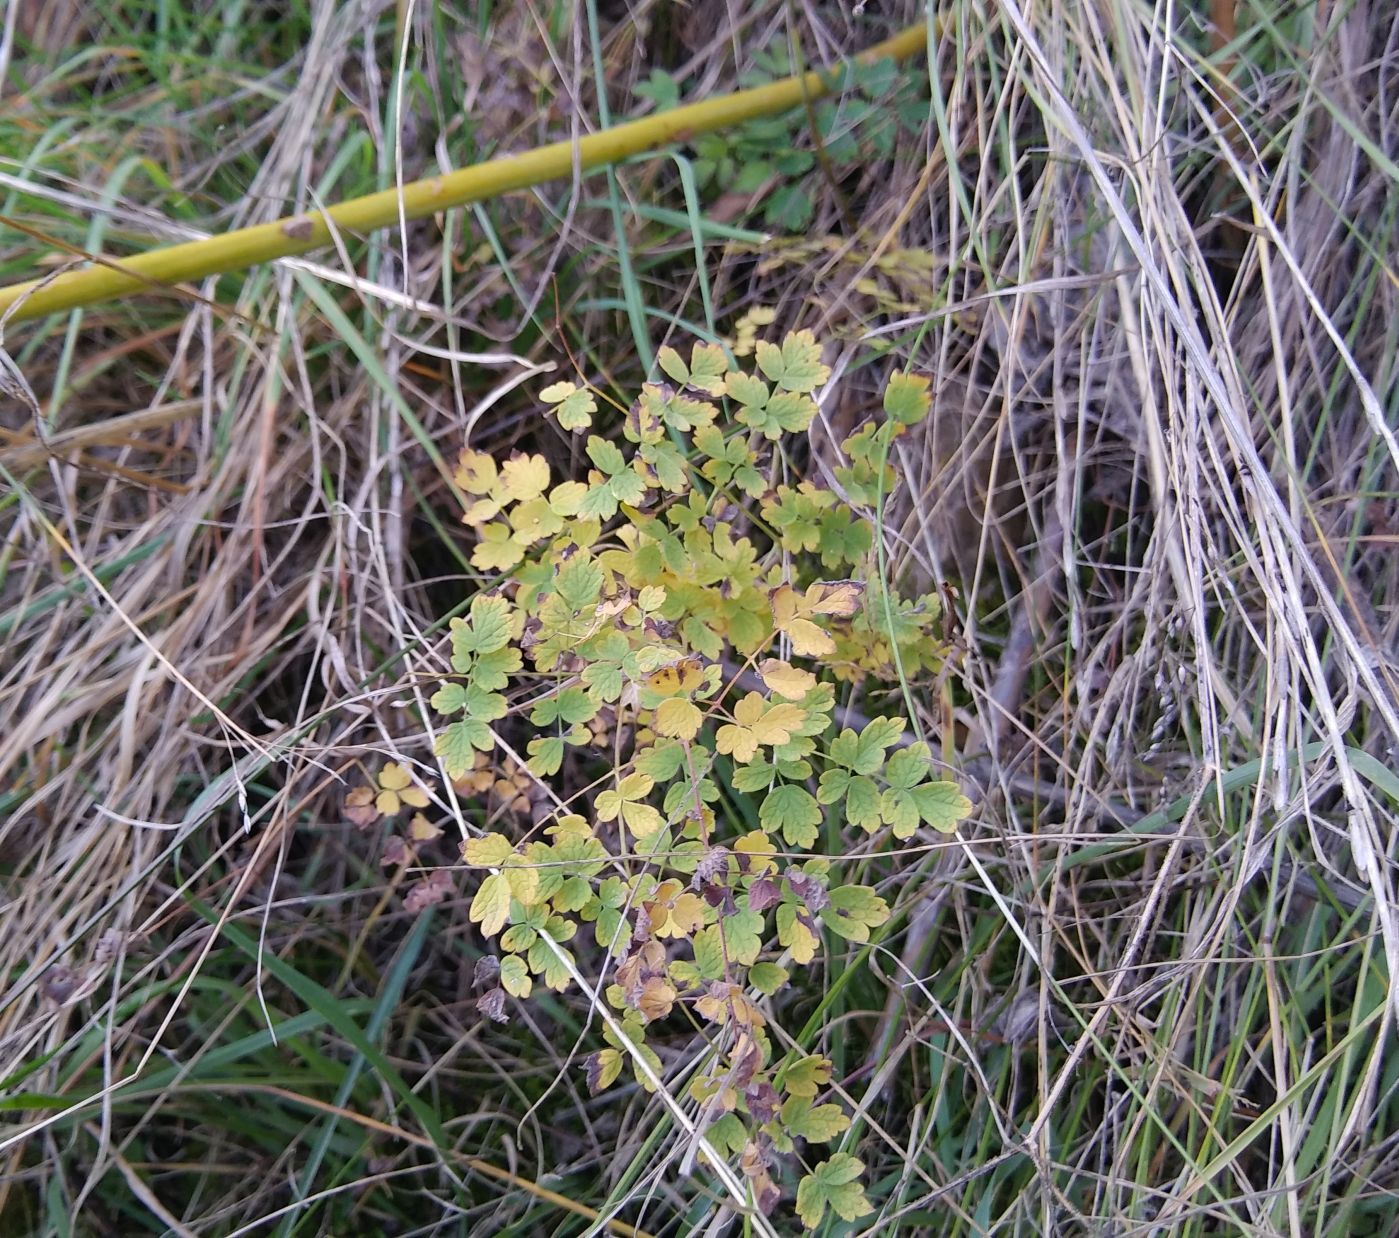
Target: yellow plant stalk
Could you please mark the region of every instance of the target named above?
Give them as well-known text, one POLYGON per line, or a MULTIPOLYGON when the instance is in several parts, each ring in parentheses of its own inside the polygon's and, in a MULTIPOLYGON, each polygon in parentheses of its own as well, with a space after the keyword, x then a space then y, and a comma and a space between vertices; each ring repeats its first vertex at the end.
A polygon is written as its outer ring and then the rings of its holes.
MULTIPOLYGON (((597 168, 701 134, 781 112, 830 93, 839 78, 836 71, 813 71, 766 85, 691 104, 623 124, 575 141, 567 140, 337 204, 331 207, 121 259, 101 258, 95 266, 0 288, 0 318, 12 309, 8 321, 22 321, 147 290, 192 281, 307 252, 328 244, 336 233, 363 234, 398 223, 402 219, 415 219, 597 168)), ((856 60, 865 63, 883 58, 908 59, 926 47, 927 28, 920 24, 864 51, 856 60)))

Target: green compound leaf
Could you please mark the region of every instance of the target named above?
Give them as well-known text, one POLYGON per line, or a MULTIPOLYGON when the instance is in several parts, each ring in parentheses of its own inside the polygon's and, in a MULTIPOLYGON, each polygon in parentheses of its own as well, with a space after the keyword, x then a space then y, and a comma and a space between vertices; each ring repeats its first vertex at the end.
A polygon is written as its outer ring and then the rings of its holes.
MULTIPOLYGON (((514 710, 529 773, 572 806, 533 824, 499 804, 500 833, 472 839, 462 853, 478 881, 470 915, 501 950, 492 1006, 570 984, 571 963, 555 954, 587 924, 585 964, 595 964, 594 940, 612 956, 617 977, 597 976, 619 1017, 587 1064, 590 1090, 615 1082, 632 1048, 659 1070, 646 1030, 676 1009, 721 1026, 723 1050, 695 1078, 691 1100, 724 1102, 706 1121, 717 1155, 740 1156, 757 1141, 779 1158, 842 1137, 851 1120, 832 1096, 827 1058, 775 1064, 757 997, 779 993, 823 951, 822 933, 867 943, 891 913, 874 888, 846 886, 845 856, 820 856, 827 812, 849 842, 856 831, 954 829, 972 807, 951 782, 934 782, 930 750, 908 742, 902 718, 880 718, 832 738, 838 687, 872 676, 887 690, 897 664, 910 676, 941 668, 947 657, 935 595, 908 599, 872 580, 873 510, 901 481, 886 458, 899 435, 931 412, 930 383, 896 373, 869 423, 848 436, 836 483, 804 478, 782 440, 810 428, 829 372, 809 331, 772 343, 757 338, 775 315, 759 306, 734 324, 725 343, 659 349, 656 380, 642 385, 607 438, 594 427, 600 396, 579 382, 552 382, 538 398, 581 450, 581 468, 559 474, 568 455, 463 451, 456 470, 477 568, 507 574, 499 592, 478 596, 450 631, 453 677, 433 694, 443 766, 481 791, 493 779, 519 777, 510 759, 482 760, 496 745, 491 725, 514 710), (747 660, 764 690, 734 681, 730 668, 747 660)), ((782 122, 697 141, 696 176, 727 186, 803 175, 814 163, 782 122)), ((797 1207, 806 1226, 868 1215, 857 1159, 838 1153, 802 1178, 797 1207)), ((816 108, 828 156, 869 147, 886 110, 851 91, 840 103, 816 108)), ((779 183, 766 199, 769 215, 797 228, 812 209, 805 186, 779 183)), ((751 1182, 766 1212, 788 1170, 765 1155, 751 1182)))
POLYGON ((788 983, 790 976, 789 971, 774 963, 760 962, 752 965, 749 972, 749 982, 762 993, 770 996, 778 992, 788 983))
POLYGON ((955 783, 948 781, 936 781, 912 788, 909 792, 917 805, 919 814, 925 823, 934 829, 944 833, 952 833, 959 822, 970 816, 973 806, 970 800, 963 794, 955 783))
POLYGON ((503 874, 490 874, 484 879, 473 900, 469 910, 469 917, 472 922, 480 924, 482 932, 487 938, 495 936, 504 926, 508 917, 512 894, 509 883, 503 874))
POLYGON ((502 987, 511 995, 522 999, 529 996, 533 986, 525 962, 516 954, 508 954, 501 960, 499 978, 502 987))
POLYGON ((747 967, 756 961, 762 949, 762 936, 765 926, 765 919, 761 913, 750 911, 742 911, 722 917, 719 926, 722 930, 724 944, 730 959, 747 967))
POLYGON ((562 766, 565 745, 562 737, 544 737, 530 740, 527 749, 529 756, 527 764, 530 771, 539 777, 550 777, 558 773, 562 766))
POLYGON ((495 747, 494 734, 487 723, 472 719, 453 721, 439 733, 434 748, 435 754, 441 759, 449 777, 457 779, 473 767, 476 751, 489 752, 495 747))
POLYGON ((694 962, 700 976, 707 981, 718 980, 723 976, 725 963, 724 942, 718 925, 712 925, 701 930, 694 935, 692 942, 694 962))
POLYGON ((581 431, 590 427, 592 414, 597 408, 594 398, 587 390, 581 390, 570 382, 558 382, 544 389, 539 395, 543 401, 554 406, 552 410, 563 430, 581 431))
POLYGON ((798 1214, 807 1229, 814 1229, 820 1222, 828 1207, 845 1221, 853 1221, 874 1211, 858 1181, 865 1168, 860 1160, 846 1153, 835 1153, 830 1159, 819 1164, 812 1173, 804 1177, 799 1184, 796 1205, 798 1214))
POLYGON ((510 675, 522 668, 521 654, 518 649, 508 647, 476 655, 470 674, 470 680, 474 687, 493 692, 501 690, 507 686, 510 675))
POLYGON ((560 567, 554 581, 554 592, 563 603, 575 612, 596 605, 605 579, 601 567, 588 556, 575 556, 560 567))
POLYGON ((786 1069, 781 1080, 781 1086, 789 1095, 814 1098, 820 1089, 829 1084, 832 1077, 832 1064, 830 1060, 816 1055, 808 1055, 793 1062, 786 1069))
POLYGON ((715 396, 723 394, 727 362, 722 349, 715 345, 698 343, 693 346, 689 366, 685 364, 678 352, 668 346, 663 347, 658 351, 657 358, 662 370, 676 383, 715 396))
POLYGON ((454 658, 458 655, 488 653, 504 648, 512 636, 511 603, 501 596, 483 595, 473 600, 468 622, 459 618, 452 620, 450 627, 454 658))
POLYGON ((466 708, 467 696, 464 685, 456 683, 444 684, 430 699, 430 703, 433 709, 440 713, 447 715, 460 712, 466 708))
POLYGON ((766 831, 780 830, 788 843, 795 848, 808 849, 816 842, 823 814, 815 798, 802 787, 788 784, 776 788, 765 798, 759 812, 760 825, 766 831))
POLYGON ((754 353, 757 363, 769 380, 786 392, 805 393, 813 391, 829 378, 830 369, 821 363, 821 350, 811 331, 804 330, 787 334, 780 348, 764 341, 757 342, 754 353))
POLYGON ((828 890, 829 903, 820 912, 822 921, 837 934, 856 943, 868 942, 870 930, 886 922, 891 914, 887 903, 870 888, 863 886, 835 886, 828 890))
POLYGON ((800 1096, 790 1096, 780 1110, 780 1119, 783 1126, 790 1135, 802 1138, 810 1142, 827 1142, 850 1127, 850 1118, 835 1104, 813 1105, 811 1098, 800 1096))
POLYGON ((930 752, 926 744, 919 742, 894 753, 889 759, 883 775, 885 780, 890 786, 905 789, 913 787, 925 779, 929 771, 931 763, 930 752))
POLYGON ((926 417, 931 407, 931 399, 929 393, 929 379, 925 376, 917 376, 904 373, 895 373, 891 378, 884 394, 883 407, 893 421, 906 426, 915 424, 926 417))

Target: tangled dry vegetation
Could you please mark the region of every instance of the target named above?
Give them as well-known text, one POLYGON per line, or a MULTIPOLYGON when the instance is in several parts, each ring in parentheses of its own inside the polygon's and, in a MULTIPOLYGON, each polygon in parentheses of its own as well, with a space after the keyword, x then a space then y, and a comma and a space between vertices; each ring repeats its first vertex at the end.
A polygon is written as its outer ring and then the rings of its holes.
MULTIPOLYGON (((753 305, 825 341, 831 373, 801 467, 825 478, 895 367, 932 376, 935 415, 896 452, 905 490, 881 528, 888 571, 944 595, 954 659, 910 686, 920 727, 977 807, 955 839, 918 833, 883 888, 896 916, 853 976, 835 965, 768 1004, 773 1028, 833 1060, 832 1091, 857 1117, 840 1145, 866 1164, 867 1232, 1389 1234, 1399 1227, 1398 999, 1399 387, 1396 383, 1399 21, 1385 5, 1021 3, 939 5, 920 127, 884 148, 857 126, 852 161, 826 158, 800 115, 776 143, 813 151, 806 227, 776 234, 762 215, 784 172, 694 190, 686 158, 658 157, 233 278, 7 329, 0 435, 0 952, 0 1231, 74 1233, 739 1232, 742 1224, 657 1098, 636 1086, 590 1098, 581 1069, 597 1025, 577 992, 516 1004, 503 1026, 479 1012, 471 978, 484 944, 467 915, 474 887, 419 710, 442 665, 447 623, 484 587, 447 480, 460 448, 539 451, 567 472, 577 449, 541 419, 538 390, 562 375, 630 393, 666 340, 726 336, 753 305), (391 842, 422 798, 419 834, 391 842)), ((11 2, 0 62, 0 271, 8 282, 100 248, 113 254, 263 220, 595 127, 653 105, 660 69, 691 99, 734 88, 765 50, 826 64, 921 16, 917 6, 607 4, 149 4, 127 0, 88 14, 11 2)), ((508 758, 473 772, 470 826, 530 820, 535 782, 508 758)), ((684 1027, 657 1045, 663 1076, 679 1077, 699 1041, 684 1027)))

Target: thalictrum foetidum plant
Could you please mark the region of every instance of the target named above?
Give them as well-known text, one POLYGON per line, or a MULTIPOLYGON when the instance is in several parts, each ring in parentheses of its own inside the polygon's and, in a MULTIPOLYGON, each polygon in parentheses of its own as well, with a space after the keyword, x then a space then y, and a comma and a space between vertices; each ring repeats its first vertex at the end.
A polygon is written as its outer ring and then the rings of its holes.
MULTIPOLYGON (((452 675, 434 694, 437 757, 459 787, 478 779, 504 725, 526 735, 527 773, 550 793, 542 811, 466 839, 461 856, 477 879, 469 915, 496 949, 477 969, 480 1009, 499 1021, 538 985, 561 991, 583 976, 611 1010, 585 1069, 592 1091, 606 1090, 629 1064, 647 1089, 665 1072, 647 1037, 687 1020, 707 1042, 700 1064, 682 1080, 709 1154, 732 1158, 764 1213, 778 1206, 783 1164, 804 1143, 827 1144, 851 1125, 845 1108, 829 1099, 832 1063, 820 1055, 778 1052, 769 1031, 770 1000, 823 956, 827 941, 865 942, 891 918, 890 903, 872 886, 848 883, 825 844, 854 830, 875 851, 881 837, 907 841, 923 828, 950 833, 971 808, 955 784, 934 777, 928 746, 908 740, 906 719, 870 707, 941 663, 936 596, 904 597, 882 579, 875 550, 879 512, 898 481, 888 459, 893 441, 929 413, 928 380, 899 372, 888 380, 881 413, 846 439, 831 488, 795 476, 793 447, 818 415, 814 394, 830 377, 809 331, 761 342, 749 321, 732 351, 710 344, 660 351, 661 380, 644 385, 621 419, 619 442, 592 431, 600 407, 592 389, 558 381, 538 395, 564 432, 582 437, 583 476, 557 478, 543 454, 462 452, 454 479, 469 501, 462 519, 474 532, 473 565, 503 579, 450 625, 452 675), (838 692, 845 707, 860 697, 860 724, 835 726, 838 692)), ((857 1157, 836 1151, 800 1179, 795 1204, 802 1223, 815 1227, 828 1210, 849 1221, 870 1212, 857 1157)))

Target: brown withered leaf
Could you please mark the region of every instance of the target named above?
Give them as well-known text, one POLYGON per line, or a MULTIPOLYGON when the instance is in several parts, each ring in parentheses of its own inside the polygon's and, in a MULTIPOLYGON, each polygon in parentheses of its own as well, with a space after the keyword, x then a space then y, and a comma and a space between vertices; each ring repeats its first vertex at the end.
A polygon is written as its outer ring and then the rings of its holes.
POLYGON ((754 881, 749 890, 748 896, 750 910, 761 913, 781 901, 781 893, 777 881, 770 877, 763 877, 754 881))
POLYGON ((495 1022, 502 1023, 508 1022, 508 1016, 506 1012, 505 1003, 506 994, 502 988, 497 987, 489 990, 480 996, 477 1001, 477 1009, 484 1015, 495 1022))
POLYGON ((718 909, 724 914, 728 915, 736 913, 737 908, 732 889, 729 885, 710 882, 704 885, 700 892, 704 900, 710 905, 718 909))
POLYGON ((359 829, 367 829, 381 816, 375 804, 376 792, 372 787, 356 787, 345 796, 343 811, 346 818, 359 829))
POLYGON ((696 1010, 703 1017, 712 1022, 722 1022, 727 1014, 730 992, 733 986, 719 981, 711 983, 705 995, 696 1002, 696 1010))
POLYGON ((47 1000, 61 1006, 68 1002, 81 985, 82 978, 78 972, 63 963, 49 968, 40 984, 41 991, 47 1000))
POLYGON ((764 1147, 767 1141, 748 1140, 744 1146, 739 1156, 739 1166, 742 1173, 751 1180, 764 1174, 772 1160, 770 1145, 764 1147))
POLYGON ((745 1089, 752 1082, 763 1061, 763 1054, 753 1037, 744 1031, 738 1036, 733 1050, 730 1056, 731 1064, 730 1081, 736 1089, 745 1089))
POLYGON ((482 955, 475 963, 473 975, 473 987, 478 990, 483 989, 496 985, 500 972, 500 962, 494 955, 482 955))
POLYGON ((696 864, 691 886, 696 889, 728 873, 730 852, 722 846, 715 846, 705 853, 696 864))
POLYGON ((829 904, 829 895, 827 889, 814 878, 796 869, 789 869, 784 876, 791 893, 802 902, 807 909, 814 914, 819 912, 829 904))
POLYGON ((807 600, 812 603, 812 613, 836 616, 851 616, 859 610, 866 585, 861 581, 848 579, 818 582, 807 590, 807 600))
POLYGON ((402 836, 395 834, 389 836, 385 843, 380 859, 380 865, 386 867, 404 865, 412 862, 414 858, 414 853, 402 836))
POLYGON ((771 1214, 781 1200, 781 1193, 768 1173, 755 1176, 752 1182, 755 1200, 761 1213, 766 1216, 771 1214))
POLYGON ((666 1017, 671 1011, 677 996, 676 989, 659 977, 651 977, 644 982, 636 1007, 646 1021, 651 1022, 666 1017))
POLYGON ((452 890, 452 878, 449 870, 441 869, 432 872, 425 878, 415 883, 404 899, 405 909, 412 914, 417 914, 429 907, 443 901, 452 890))
POLYGON ((760 1126, 775 1117, 781 1106, 781 1096, 767 1079, 760 1079, 751 1085, 745 1092, 745 1098, 750 1115, 760 1126))

